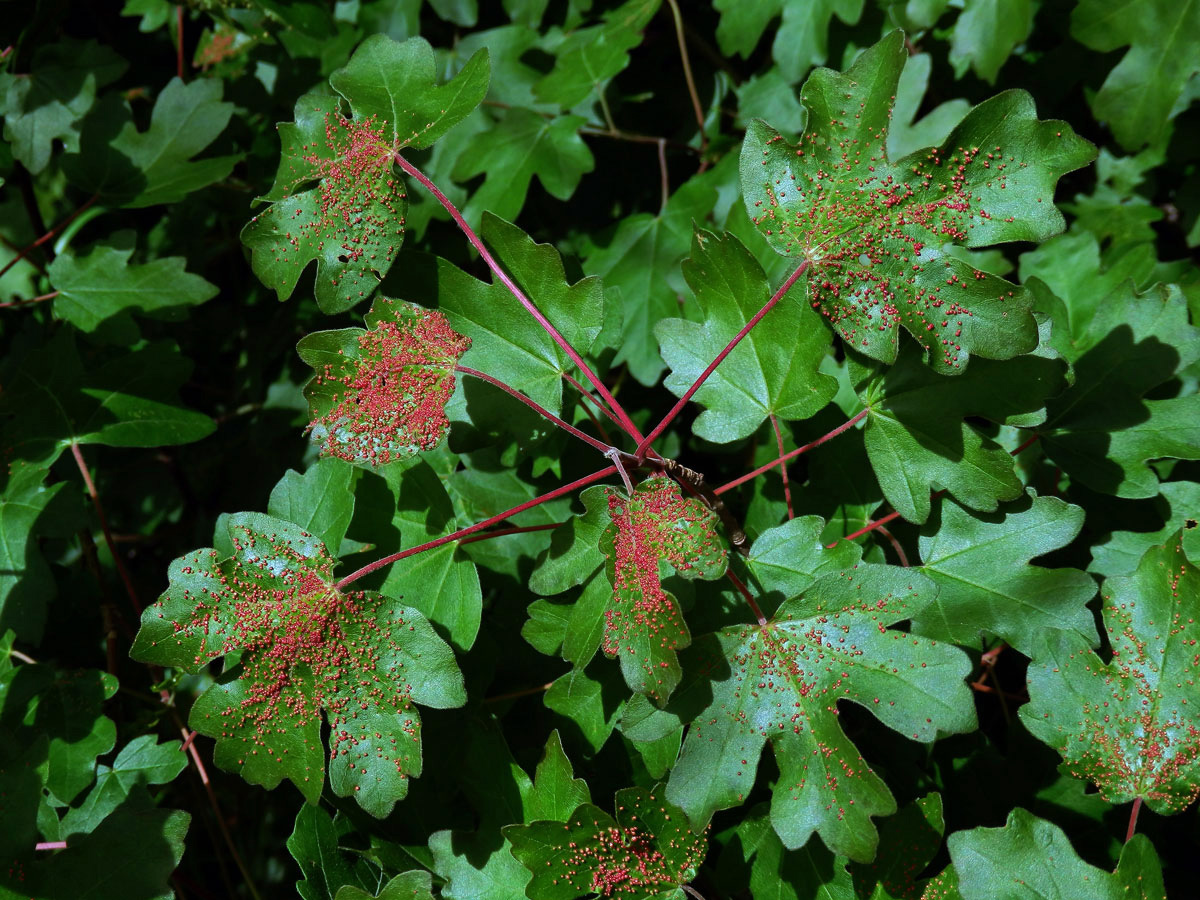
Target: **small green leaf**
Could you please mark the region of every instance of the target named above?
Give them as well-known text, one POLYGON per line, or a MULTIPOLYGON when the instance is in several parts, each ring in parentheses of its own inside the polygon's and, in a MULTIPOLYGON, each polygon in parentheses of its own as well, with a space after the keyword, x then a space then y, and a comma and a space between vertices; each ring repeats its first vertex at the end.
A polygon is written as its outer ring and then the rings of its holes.
POLYGON ((131 250, 98 244, 85 255, 78 257, 68 253, 58 256, 47 270, 52 287, 60 293, 53 302, 56 315, 86 332, 95 331, 101 323, 127 310, 134 310, 144 313, 159 313, 179 307, 198 305, 217 296, 218 288, 198 275, 185 272, 186 260, 181 257, 160 258, 141 265, 130 265, 131 250))
MULTIPOLYGON (((838 388, 834 379, 817 371, 829 348, 828 335, 800 290, 789 291, 740 342, 695 394, 693 400, 705 408, 692 425, 696 436, 717 443, 728 443, 750 436, 770 416, 791 420, 809 418, 827 404, 838 388)), ((773 295, 763 270, 737 238, 727 233, 724 237, 698 229, 693 238, 691 255, 683 264, 684 274, 695 295, 699 322, 673 318, 660 321, 654 331, 671 372, 664 385, 679 397, 773 295)))
POLYGON ((61 165, 69 181, 84 190, 98 194, 107 204, 133 208, 178 202, 191 193, 226 177, 239 157, 225 156, 192 160, 221 134, 233 113, 234 104, 221 101, 222 80, 204 77, 185 84, 179 77, 172 79, 156 99, 147 132, 138 131, 127 103, 117 94, 107 94, 84 121, 79 152, 66 155, 61 165))
POLYGON ((833 15, 849 26, 857 23, 865 6, 863 0, 816 0, 799 4, 780 0, 758 0, 752 4, 735 0, 714 0, 713 6, 721 15, 716 34, 722 51, 728 55, 739 53, 744 57, 749 57, 769 24, 776 15, 783 14, 772 45, 772 55, 787 81, 798 81, 811 66, 823 64, 828 56, 828 37, 833 15))
POLYGON ((45 485, 46 470, 35 467, 25 467, 11 475, 0 499, 0 634, 10 629, 22 640, 37 643, 41 640, 47 616, 47 604, 55 595, 55 583, 48 565, 38 547, 39 533, 43 531, 50 504, 65 486, 65 481, 52 485, 45 485))
POLYGON ((559 733, 555 729, 547 741, 544 753, 537 767, 532 791, 529 796, 527 820, 543 820, 565 822, 574 810, 581 805, 590 802, 590 792, 586 781, 574 777, 573 768, 563 749, 559 733))
POLYGON ((59 831, 59 838, 68 839, 71 834, 91 832, 111 813, 125 802, 138 785, 164 784, 174 780, 187 765, 187 754, 183 752, 179 741, 169 741, 159 745, 153 735, 143 735, 132 740, 122 749, 111 766, 98 766, 96 784, 78 807, 70 808, 62 820, 59 831))
POLYGON ((934 858, 941 847, 945 828, 942 797, 936 792, 917 798, 881 825, 879 849, 875 858, 870 864, 851 864, 850 869, 858 897, 869 896, 876 884, 886 892, 886 896, 900 900, 918 900, 922 894, 922 885, 915 880, 934 858))
POLYGON ((634 788, 617 791, 614 803, 616 818, 590 803, 578 807, 566 821, 540 821, 525 825, 512 825, 502 830, 512 845, 512 854, 534 875, 525 892, 531 900, 569 900, 587 895, 616 896, 630 900, 650 900, 691 881, 707 852, 706 830, 690 831, 684 813, 662 799, 662 784, 652 789, 634 788))
POLYGON ((422 870, 414 870, 397 875, 390 880, 378 894, 370 893, 356 886, 344 885, 337 892, 333 900, 396 900, 434 900, 432 892, 432 882, 430 873, 422 870))
POLYGON ((360 471, 340 460, 335 458, 324 458, 314 463, 302 474, 290 469, 272 490, 268 505, 268 514, 295 524, 318 538, 326 547, 335 550, 341 547, 354 513, 354 485, 360 471))
POLYGON ((922 346, 935 370, 950 374, 964 370, 970 354, 1001 360, 1034 350, 1038 338, 1028 291, 972 267, 946 250, 952 245, 974 248, 1016 240, 1041 240, 1063 229, 1063 218, 1051 202, 1058 177, 1091 161, 1096 150, 1062 123, 1038 121, 1030 95, 1017 91, 1005 92, 975 107, 939 148, 891 162, 885 150, 893 100, 906 57, 901 32, 894 32, 863 53, 844 74, 818 69, 805 84, 801 99, 809 113, 807 129, 795 147, 763 123, 751 123, 741 154, 741 179, 748 213, 776 251, 809 262, 809 298, 850 346, 888 364, 896 359, 900 325, 922 346))
POLYGON ((851 568, 859 562, 862 550, 852 542, 838 542, 833 548, 826 548, 821 538, 826 523, 819 516, 799 516, 781 525, 763 531, 753 543, 746 564, 757 585, 767 592, 777 593, 784 599, 802 595, 818 578, 838 571, 851 568))
POLYGON ((1030 655, 1038 635, 1058 630, 1078 636, 1091 647, 1097 644, 1095 625, 1087 603, 1096 594, 1096 584, 1088 574, 1073 568, 1048 569, 1028 564, 1031 559, 1062 548, 1076 539, 1084 523, 1084 510, 1053 497, 1031 497, 992 514, 971 513, 952 501, 941 503, 939 520, 932 519, 923 526, 920 541, 922 572, 940 586, 936 600, 914 619, 915 633, 980 649, 980 635, 998 636, 1023 654, 1030 655))
POLYGON ((1036 644, 1028 674, 1030 703, 1020 709, 1021 720, 1034 735, 1061 753, 1068 771, 1095 784, 1106 801, 1116 804, 1142 798, 1153 811, 1166 815, 1181 811, 1200 794, 1200 719, 1194 708, 1192 678, 1196 644, 1200 639, 1200 572, 1182 555, 1178 531, 1166 544, 1146 551, 1134 575, 1107 579, 1102 587, 1103 615, 1112 648, 1112 660, 1105 664, 1080 636, 1059 632, 1044 633, 1036 644))
POLYGON ((217 657, 240 651, 240 665, 198 698, 189 717, 193 729, 218 739, 215 762, 271 789, 286 777, 313 803, 319 796, 326 767, 320 735, 322 711, 331 725, 329 779, 336 795, 353 797, 370 814, 383 818, 407 792, 408 777, 421 773, 420 722, 414 702, 442 709, 465 703, 463 683, 452 652, 418 611, 373 592, 343 593, 333 586, 333 560, 318 539, 290 523, 259 514, 243 513, 227 519, 234 556, 225 560, 213 549, 199 550, 172 563, 168 591, 146 611, 131 654, 137 659, 195 672, 217 657))
POLYGON ((455 387, 455 365, 470 346, 470 340, 457 333, 440 312, 379 296, 366 317, 367 329, 354 328, 310 333, 296 345, 300 357, 317 372, 304 388, 313 415, 309 430, 324 454, 357 464, 375 468, 437 447, 450 426, 444 409, 455 387))
POLYGON ((918 616, 936 595, 936 585, 912 570, 863 564, 819 580, 802 597, 785 602, 768 625, 732 626, 698 641, 685 658, 687 677, 677 696, 682 709, 695 696, 706 705, 695 716, 668 784, 667 798, 684 809, 694 825, 704 825, 715 811, 741 804, 753 786, 762 744, 772 743, 780 772, 771 807, 771 822, 786 847, 798 848, 816 831, 831 850, 862 862, 872 859, 878 838, 870 817, 894 813, 896 803, 883 781, 867 767, 838 722, 836 702, 844 699, 862 705, 889 726, 917 741, 932 742, 940 732, 964 732, 976 728, 973 703, 964 681, 970 663, 962 651, 887 627, 918 616))
POLYGON ((346 826, 345 820, 339 815, 335 821, 321 808, 307 804, 302 806, 296 816, 293 832, 287 840, 287 849, 299 866, 304 879, 296 883, 296 889, 302 900, 334 900, 344 885, 369 890, 378 882, 364 861, 353 862, 341 851, 339 839, 346 826))
POLYGON ((603 747, 618 721, 625 699, 624 689, 610 667, 594 667, 596 678, 581 668, 573 668, 552 683, 544 698, 545 706, 568 719, 579 728, 581 736, 595 753, 603 747))
POLYGON ((949 59, 957 77, 961 78, 969 66, 982 79, 993 85, 1001 67, 1017 46, 1026 40, 1032 30, 1036 6, 1034 0, 965 0, 963 10, 954 25, 949 59))
POLYGON ((525 887, 530 878, 529 872, 511 855, 509 842, 498 834, 481 832, 470 839, 450 831, 437 831, 429 837, 429 846, 434 858, 433 870, 446 881, 439 890, 443 900, 526 900, 525 887))

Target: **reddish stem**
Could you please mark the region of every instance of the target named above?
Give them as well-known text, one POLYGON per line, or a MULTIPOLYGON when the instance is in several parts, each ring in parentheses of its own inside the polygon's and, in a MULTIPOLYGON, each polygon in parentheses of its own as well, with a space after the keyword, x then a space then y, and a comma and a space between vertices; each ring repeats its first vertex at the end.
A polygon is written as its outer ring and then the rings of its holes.
POLYGON ((1125 839, 1126 844, 1130 841, 1136 832, 1136 826, 1138 817, 1142 803, 1142 799, 1140 796, 1135 798, 1133 802, 1125 839))
MULTIPOLYGON (((854 539, 881 527, 901 516, 897 510, 877 520, 869 523, 862 528, 841 539, 848 541, 854 539)), ((834 542, 826 547, 828 549, 835 547, 838 542, 834 542)))
POLYGON ((617 416, 624 430, 635 440, 641 440, 641 433, 600 379, 577 352, 499 264, 453 203, 419 170, 397 152, 393 158, 401 168, 425 187, 449 213, 465 236, 475 248, 494 275, 526 309, 573 363, 588 379, 617 416))
POLYGON ((26 299, 21 299, 0 303, 0 308, 10 308, 30 305, 49 300, 55 298, 61 292, 56 290, 49 293, 26 299))
POLYGON ((481 703, 486 704, 501 702, 505 700, 513 699, 545 692, 551 688, 554 682, 549 682, 542 685, 509 692, 485 698, 481 703))
POLYGON ((726 575, 742 595, 746 601, 754 615, 755 615, 760 626, 765 626, 768 621, 755 599, 747 587, 730 567, 726 571, 726 575))
POLYGON ((1039 433, 1035 433, 1015 449, 1009 454, 1015 457, 1037 441, 1040 437, 1039 433))
POLYGON ((368 574, 400 560, 463 538, 519 513, 569 493, 578 488, 599 480, 617 471, 616 466, 610 465, 600 470, 468 527, 412 548, 392 554, 364 566, 343 578, 334 585, 336 590, 344 590, 347 585, 368 574))
POLYGON ((777 416, 772 413, 769 417, 776 436, 778 452, 780 456, 779 464, 787 508, 788 520, 794 519, 794 514, 786 459, 784 459, 784 448, 783 439, 777 416))
POLYGON ((909 567, 909 562, 901 544, 891 533, 886 527, 879 525, 877 531, 889 541, 897 555, 902 567, 909 567))
POLYGON ((54 841, 50 842, 38 842, 35 846, 35 851, 44 851, 66 849, 67 845, 67 841, 54 841))
POLYGON ((764 305, 739 331, 680 398, 653 430, 639 442, 634 454, 640 459, 644 458, 646 451, 678 415, 711 374, 737 345, 780 300, 808 268, 810 261, 804 260, 789 276, 764 305))
POLYGON ((497 537, 515 534, 536 532, 558 528, 561 523, 546 523, 538 525, 503 528, 472 535, 460 540, 460 545, 489 539, 497 537))
POLYGON ((83 477, 87 491, 95 509, 106 544, 117 570, 136 613, 140 616, 142 607, 131 578, 118 551, 95 485, 83 457, 80 446, 76 443, 71 443, 71 452, 83 477))
POLYGON ((498 379, 483 372, 460 365, 455 367, 455 371, 480 379, 502 390, 518 400, 563 430, 597 449, 602 453, 606 453, 612 449, 609 445, 583 432, 546 410, 530 398, 498 379))
POLYGON ((184 14, 183 6, 179 4, 176 8, 176 25, 177 34, 176 38, 177 50, 177 76, 182 80, 184 76, 184 57, 183 36, 184 14))
POLYGON ((3 275, 35 249, 51 239, 96 202, 100 194, 95 194, 59 224, 55 226, 33 242, 20 250, 17 255, 0 269, 0 276, 3 275))
POLYGON ((834 438, 855 425, 869 413, 870 409, 866 408, 844 423, 823 436, 764 465, 730 482, 715 489, 714 493, 719 495, 732 489, 770 470, 776 466, 786 462, 834 438))
MULTIPOLYGON (((568 373, 562 372, 561 377, 573 386, 580 394, 584 398, 589 401, 607 418, 623 430, 621 423, 616 417, 611 410, 607 408, 604 404, 582 385, 572 376, 568 373)), ((606 439, 608 435, 604 435, 606 439)))

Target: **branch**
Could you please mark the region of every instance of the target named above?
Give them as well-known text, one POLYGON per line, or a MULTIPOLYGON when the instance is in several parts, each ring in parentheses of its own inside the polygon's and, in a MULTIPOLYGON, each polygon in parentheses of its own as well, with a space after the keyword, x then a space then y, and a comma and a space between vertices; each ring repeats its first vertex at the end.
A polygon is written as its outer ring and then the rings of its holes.
POLYGON ((821 437, 766 464, 715 489, 715 493, 719 495, 732 489, 772 469, 776 466, 796 457, 832 439, 852 427, 869 413, 870 409, 866 408, 846 422, 821 437))
POLYGON ((705 128, 703 109, 697 91, 692 71, 684 33, 684 27, 681 12, 676 0, 667 0, 673 17, 676 35, 680 51, 683 69, 689 95, 698 127, 701 143, 700 148, 701 160, 700 169, 702 173, 707 167, 707 162, 703 159, 708 143, 705 128))
POLYGON ((637 446, 635 454, 639 459, 644 458, 646 451, 657 437, 663 432, 682 410, 711 374, 737 345, 780 300, 808 268, 809 262, 806 258, 789 276, 764 305, 747 323, 709 365, 659 423, 637 446))
POLYGON ((27 299, 21 299, 5 302, 0 302, 0 308, 10 308, 30 305, 46 301, 54 298, 60 294, 58 290, 27 299))
POLYGON ((131 578, 117 549, 103 508, 95 486, 78 444, 72 442, 71 451, 79 470, 83 477, 87 491, 97 514, 106 544, 135 611, 140 616, 142 612, 142 607, 131 578))
POLYGON ((756 616, 759 626, 767 626, 768 620, 763 613, 757 602, 747 587, 735 573, 731 567, 726 569, 726 575, 742 595, 751 609, 752 613, 756 616))
POLYGON ((616 466, 610 465, 600 470, 468 527, 412 548, 389 555, 366 565, 343 578, 334 585, 335 590, 340 591, 353 582, 370 573, 398 561, 457 540, 484 529, 514 515, 537 506, 608 476, 616 471, 616 466))
POLYGON ((35 249, 51 239, 95 203, 99 198, 99 194, 95 194, 59 224, 50 229, 32 243, 21 249, 17 255, 0 269, 0 276, 3 275, 35 249))
POLYGON ((475 369, 459 365, 455 367, 455 371, 478 378, 500 389, 521 402, 563 430, 603 453, 608 454, 613 448, 607 444, 583 432, 546 410, 530 398, 498 379, 475 369))
POLYGON ((794 519, 794 514, 787 465, 787 461, 783 458, 785 454, 782 435, 777 416, 772 412, 770 419, 777 441, 777 448, 780 455, 779 464, 784 492, 787 511, 789 521, 794 519))
POLYGON ((624 430, 635 440, 641 440, 641 433, 598 376, 499 264, 453 203, 419 170, 398 153, 394 153, 394 159, 401 169, 421 183, 444 207, 496 277, 525 308, 592 384, 618 417, 624 430))

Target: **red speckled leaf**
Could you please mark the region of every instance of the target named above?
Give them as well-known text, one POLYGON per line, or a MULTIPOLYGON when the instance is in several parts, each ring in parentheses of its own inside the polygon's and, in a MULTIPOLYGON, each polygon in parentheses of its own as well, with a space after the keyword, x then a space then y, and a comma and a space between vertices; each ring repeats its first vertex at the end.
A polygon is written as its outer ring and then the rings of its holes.
POLYGON ((897 30, 863 53, 844 74, 818 68, 804 85, 801 98, 808 111, 808 127, 795 147, 763 122, 750 123, 741 154, 741 181, 749 214, 769 243, 780 253, 810 261, 809 298, 848 343, 865 354, 889 364, 896 358, 901 325, 924 347, 931 366, 948 375, 962 370, 971 354, 1000 360, 1032 351, 1038 345, 1031 298, 1025 289, 974 268, 950 253, 954 246, 977 247, 1017 240, 1039 241, 1062 230, 1064 220, 1053 204, 1053 190, 1059 177, 1092 161, 1096 149, 1061 122, 1037 121, 1032 97, 1022 91, 1007 91, 975 107, 938 149, 921 150, 893 163, 887 158, 886 145, 894 98, 906 57, 903 34, 897 30))
POLYGON ((1029 731, 1059 751, 1072 774, 1095 783, 1105 801, 1122 804, 1140 796, 1152 810, 1161 814, 1179 813, 1200 794, 1200 697, 1195 673, 1200 662, 1200 572, 1183 554, 1178 531, 1166 544, 1147 550, 1133 576, 1108 578, 1102 587, 1103 615, 1112 648, 1112 659, 1106 665, 1083 637, 1067 632, 1047 632, 1036 645, 1028 674, 1030 701, 1019 712, 1029 731))
POLYGON ((420 721, 414 702, 441 709, 465 703, 464 685, 452 652, 419 612, 373 592, 340 592, 333 587, 333 560, 321 541, 289 522, 256 513, 242 513, 229 518, 228 531, 235 554, 223 560, 214 549, 197 550, 171 564, 169 589, 145 613, 131 654, 135 659, 197 672, 214 659, 233 654, 239 662, 197 700, 188 721, 199 733, 217 738, 215 761, 223 768, 241 773, 246 780, 272 789, 287 777, 315 804, 322 788, 326 757, 320 738, 322 710, 330 726, 330 780, 336 795, 354 796, 365 811, 382 818, 407 791, 407 779, 421 772, 420 721))
POLYGON ((589 507, 603 503, 608 507, 608 523, 600 538, 600 548, 607 560, 606 573, 612 588, 612 598, 604 612, 605 621, 601 647, 607 656, 619 659, 626 682, 633 690, 663 702, 679 681, 680 673, 676 652, 690 643, 690 636, 677 600, 661 583, 671 570, 685 578, 715 579, 724 573, 727 560, 725 545, 716 528, 717 516, 697 499, 682 497, 679 486, 665 477, 654 476, 638 484, 631 499, 613 488, 603 486, 584 492, 583 499, 589 507))
POLYGON ((714 811, 742 803, 754 785, 758 759, 765 742, 772 744, 780 772, 771 803, 771 823, 787 848, 801 847, 816 830, 829 849, 863 862, 873 858, 878 837, 870 817, 895 813, 896 803, 882 780, 869 768, 839 724, 837 701, 853 701, 869 710, 884 723, 916 741, 931 742, 941 733, 965 732, 976 728, 973 700, 964 680, 971 666, 963 651, 888 627, 914 617, 936 596, 936 585, 912 569, 864 564, 820 579, 801 598, 785 601, 769 624, 731 627, 702 639, 685 655, 686 682, 671 705, 697 711, 666 789, 668 799, 686 811, 694 827, 706 823, 714 811))
POLYGON ((444 409, 455 387, 454 367, 472 342, 453 330, 440 312, 379 296, 365 319, 369 329, 354 328, 313 333, 301 340, 297 347, 300 357, 318 373, 304 388, 314 417, 308 429, 326 455, 369 466, 382 465, 438 446, 450 425, 444 409))
POLYGON ((689 883, 707 853, 706 828, 696 833, 689 829, 685 814, 662 799, 662 784, 652 789, 630 788, 615 793, 616 819, 592 804, 581 805, 565 822, 542 821, 506 827, 503 832, 512 845, 512 854, 534 874, 525 891, 530 900, 569 900, 584 896, 617 897, 626 900, 639 900, 677 895, 679 885, 689 883))

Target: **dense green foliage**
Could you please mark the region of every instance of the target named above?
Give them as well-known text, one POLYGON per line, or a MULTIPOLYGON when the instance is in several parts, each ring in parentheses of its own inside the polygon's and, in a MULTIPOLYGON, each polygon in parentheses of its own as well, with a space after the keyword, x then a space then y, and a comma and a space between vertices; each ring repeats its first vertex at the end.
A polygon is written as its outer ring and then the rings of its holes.
POLYGON ((683 900, 1121 900, 1195 896, 1200 768, 1200 103, 1200 3, 1195 0, 428 0, 129 0, 117 6, 33 0, 0 4, 0 898, 302 897, 306 900, 565 900, 587 896, 683 900))

